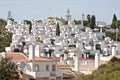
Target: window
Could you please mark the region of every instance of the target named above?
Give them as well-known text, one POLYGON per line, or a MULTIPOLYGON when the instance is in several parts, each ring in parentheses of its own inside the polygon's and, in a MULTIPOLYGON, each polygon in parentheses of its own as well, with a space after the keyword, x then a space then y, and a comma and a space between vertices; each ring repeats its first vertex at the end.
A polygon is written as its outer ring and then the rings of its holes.
POLYGON ((35 71, 37 71, 38 73, 39 69, 39 65, 37 63, 35 66, 35 71))
POLYGON ((100 50, 101 48, 100 44, 96 44, 96 50, 100 50))
POLYGON ((56 65, 52 65, 52 71, 56 71, 56 65))
POLYGON ((49 65, 46 65, 46 71, 49 71, 49 65))

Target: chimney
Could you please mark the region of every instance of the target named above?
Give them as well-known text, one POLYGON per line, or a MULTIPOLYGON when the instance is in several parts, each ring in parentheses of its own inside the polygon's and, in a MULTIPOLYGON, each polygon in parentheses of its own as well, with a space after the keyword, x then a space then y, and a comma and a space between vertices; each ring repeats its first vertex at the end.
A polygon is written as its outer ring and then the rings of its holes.
POLYGON ((35 58, 35 46, 34 45, 30 45, 29 48, 29 60, 34 60, 35 58))
POLYGON ((112 56, 115 56, 115 52, 116 52, 114 45, 112 48, 112 56))
POLYGON ((76 48, 77 50, 81 49, 81 44, 80 43, 76 43, 76 48))
POLYGON ((95 53, 95 68, 98 68, 99 64, 99 54, 97 53, 95 53))
POLYGON ((77 71, 78 73, 79 69, 79 59, 78 55, 74 55, 73 59, 74 57, 74 65, 75 71, 77 71))
POLYGON ((30 63, 29 64, 31 67, 31 71, 34 71, 35 69, 34 62, 35 64, 35 46, 34 45, 30 45, 29 48, 29 57, 30 63))
POLYGON ((35 56, 40 57, 40 45, 36 45, 35 48, 35 56))

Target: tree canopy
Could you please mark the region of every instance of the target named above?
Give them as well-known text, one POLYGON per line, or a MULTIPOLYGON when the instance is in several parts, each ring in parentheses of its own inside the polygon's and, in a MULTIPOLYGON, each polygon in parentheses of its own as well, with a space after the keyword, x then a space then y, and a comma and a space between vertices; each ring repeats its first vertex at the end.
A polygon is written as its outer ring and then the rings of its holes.
POLYGON ((90 23, 90 28, 93 29, 95 28, 96 24, 96 19, 94 14, 91 18, 90 23))
POLYGON ((7 23, 5 20, 1 19, 0 20, 0 52, 5 51, 5 47, 9 46, 12 40, 12 33, 8 33, 5 28, 5 27, 7 23))
POLYGON ((5 27, 7 23, 5 20, 1 19, 0 20, 0 34, 3 35, 4 35, 6 31, 4 30, 6 30, 5 27))
POLYGON ((95 15, 92 15, 92 16, 88 14, 86 17, 87 17, 87 21, 84 21, 84 25, 85 25, 91 28, 92 29, 94 29, 96 25, 96 19, 95 15))
POLYGON ((57 23, 56 32, 56 36, 60 36, 60 28, 59 23, 57 23))
POLYGON ((0 61, 0 80, 18 80, 19 79, 18 70, 17 72, 18 66, 16 64, 9 59, 7 58, 1 58, 0 61))
POLYGON ((89 14, 87 16, 88 23, 90 23, 90 18, 91 18, 89 14))
POLYGON ((112 22, 117 21, 117 18, 115 13, 113 16, 112 22))
POLYGON ((115 14, 114 13, 111 25, 111 29, 112 28, 116 29, 117 27, 117 21, 116 23, 117 19, 117 18, 115 14))
POLYGON ((90 27, 91 16, 89 14, 85 17, 87 17, 87 25, 86 26, 90 27))

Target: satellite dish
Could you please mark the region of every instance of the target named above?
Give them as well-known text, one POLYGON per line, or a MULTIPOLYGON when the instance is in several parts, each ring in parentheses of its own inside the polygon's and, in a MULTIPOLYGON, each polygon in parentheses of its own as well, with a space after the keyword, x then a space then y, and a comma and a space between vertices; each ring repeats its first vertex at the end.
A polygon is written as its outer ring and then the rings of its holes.
POLYGON ((20 62, 20 68, 23 69, 25 68, 25 62, 20 62))

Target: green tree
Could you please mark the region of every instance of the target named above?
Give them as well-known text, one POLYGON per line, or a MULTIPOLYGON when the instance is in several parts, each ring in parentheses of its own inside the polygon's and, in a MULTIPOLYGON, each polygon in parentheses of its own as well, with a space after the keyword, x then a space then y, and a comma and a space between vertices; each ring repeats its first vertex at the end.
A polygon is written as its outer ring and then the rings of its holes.
POLYGON ((120 59, 114 56, 109 62, 110 64, 112 62, 113 63, 118 61, 119 63, 120 59))
POLYGON ((117 27, 117 22, 115 20, 113 23, 112 21, 111 28, 113 28, 115 30, 117 27))
POLYGON ((84 21, 85 24, 83 24, 91 28, 92 29, 94 29, 96 25, 96 19, 95 15, 92 15, 92 18, 88 13, 87 17, 87 21, 88 22, 84 21))
POLYGON ((5 20, 1 19, 0 20, 0 52, 5 51, 5 47, 9 46, 12 41, 12 33, 7 32, 5 28, 5 27, 7 23, 5 20))
POLYGON ((59 23, 57 23, 56 32, 56 36, 60 36, 60 28, 59 23))
POLYGON ((88 21, 86 20, 84 20, 83 23, 84 26, 88 26, 89 28, 88 21))
POLYGON ((87 18, 88 23, 90 23, 90 19, 91 19, 90 15, 88 13, 87 18))
POLYGON ((4 35, 6 31, 5 27, 7 23, 5 20, 1 19, 0 20, 0 35, 4 35))
POLYGON ((115 13, 113 16, 112 22, 117 21, 117 18, 115 13))
POLYGON ((19 79, 18 70, 17 72, 18 66, 16 64, 9 59, 7 58, 1 58, 0 63, 0 80, 18 80, 19 79))
POLYGON ((96 19, 94 14, 91 18, 90 23, 90 28, 93 29, 95 28, 96 24, 96 19))
POLYGON ((75 20, 74 18, 74 21, 76 25, 80 25, 81 23, 81 21, 79 20, 75 20))
POLYGON ((81 74, 74 80, 93 80, 93 76, 91 75, 87 75, 81 74))
POLYGON ((117 20, 116 23, 116 28, 120 29, 120 20, 117 20))
POLYGON ((87 17, 87 26, 90 27, 91 16, 88 14, 87 17))
POLYGON ((114 13, 112 21, 111 28, 116 29, 117 27, 117 18, 115 14, 114 13))

